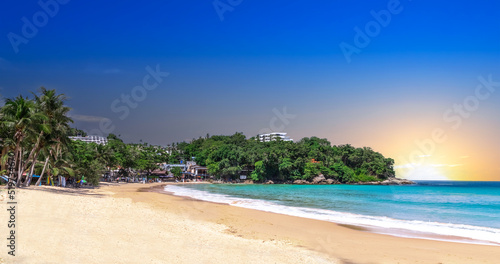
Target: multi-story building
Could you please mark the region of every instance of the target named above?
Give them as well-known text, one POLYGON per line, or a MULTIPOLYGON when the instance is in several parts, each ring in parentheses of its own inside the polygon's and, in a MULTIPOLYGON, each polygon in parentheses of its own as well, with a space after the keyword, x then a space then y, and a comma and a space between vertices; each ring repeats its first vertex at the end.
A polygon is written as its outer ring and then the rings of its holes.
POLYGON ((98 144, 102 144, 106 145, 108 142, 107 138, 105 137, 98 136, 92 135, 91 135, 83 137, 84 136, 71 136, 69 137, 70 139, 75 141, 78 140, 85 142, 93 142, 98 144))
POLYGON ((273 133, 263 134, 259 134, 258 136, 258 140, 262 142, 268 142, 272 140, 277 140, 278 138, 282 140, 283 141, 292 141, 294 140, 287 136, 286 137, 287 133, 281 132, 271 132, 273 133))

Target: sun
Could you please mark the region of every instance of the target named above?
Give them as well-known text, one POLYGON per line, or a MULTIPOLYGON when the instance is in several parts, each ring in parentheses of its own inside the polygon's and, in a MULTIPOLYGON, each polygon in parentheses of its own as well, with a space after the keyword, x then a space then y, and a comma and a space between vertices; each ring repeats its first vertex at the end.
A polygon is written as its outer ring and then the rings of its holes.
POLYGON ((408 168, 407 169, 406 173, 403 174, 405 175, 400 175, 403 177, 410 180, 449 180, 449 178, 438 168, 434 166, 430 165, 416 165, 408 168))

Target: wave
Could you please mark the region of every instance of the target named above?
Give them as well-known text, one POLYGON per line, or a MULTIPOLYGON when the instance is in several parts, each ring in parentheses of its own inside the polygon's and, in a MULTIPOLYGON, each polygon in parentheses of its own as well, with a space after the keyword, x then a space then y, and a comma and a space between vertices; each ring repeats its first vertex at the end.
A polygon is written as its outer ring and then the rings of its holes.
POLYGON ((374 229, 375 232, 398 236, 429 239, 472 243, 477 244, 500 245, 500 229, 460 224, 433 222, 414 220, 403 220, 380 216, 372 216, 357 214, 314 208, 298 207, 282 205, 274 202, 256 199, 241 198, 223 194, 220 194, 173 185, 166 185, 165 190, 179 196, 187 196, 195 199, 219 203, 223 203, 235 206, 288 215, 332 222, 340 224, 355 225, 374 229), (446 238, 435 238, 437 236, 446 238))

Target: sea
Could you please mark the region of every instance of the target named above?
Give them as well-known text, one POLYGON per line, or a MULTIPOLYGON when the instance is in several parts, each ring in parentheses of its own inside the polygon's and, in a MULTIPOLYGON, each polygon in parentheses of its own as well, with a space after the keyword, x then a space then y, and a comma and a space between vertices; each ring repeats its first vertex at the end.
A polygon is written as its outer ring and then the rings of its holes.
POLYGON ((456 181, 417 181, 416 184, 391 186, 377 185, 301 185, 273 184, 269 185, 255 184, 199 184, 167 185, 164 190, 180 196, 186 196, 201 200, 227 204, 235 206, 282 214, 332 222, 344 225, 362 227, 368 231, 396 236, 500 246, 500 182, 456 181))

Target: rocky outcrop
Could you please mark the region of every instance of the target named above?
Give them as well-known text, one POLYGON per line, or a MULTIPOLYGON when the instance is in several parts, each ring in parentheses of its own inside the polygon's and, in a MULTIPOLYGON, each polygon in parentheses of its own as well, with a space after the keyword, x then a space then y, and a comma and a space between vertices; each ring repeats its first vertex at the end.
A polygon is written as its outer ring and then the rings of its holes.
POLYGON ((333 179, 327 179, 326 182, 326 184, 339 184, 341 183, 333 179))
POLYGON ((292 183, 295 184, 309 184, 311 183, 305 180, 296 180, 292 183))
POLYGON ((402 179, 393 177, 389 177, 389 178, 383 181, 371 182, 360 182, 355 184, 364 185, 406 185, 415 184, 415 182, 406 179, 402 179))
POLYGON ((312 183, 315 184, 321 184, 321 183, 325 184, 326 182, 326 177, 325 179, 324 175, 321 174, 313 178, 312 183))
POLYGON ((382 181, 381 184, 386 185, 404 185, 415 184, 415 182, 406 179, 394 178, 396 177, 391 177, 386 180, 382 181))
POLYGON ((269 181, 265 182, 265 184, 273 184, 275 183, 271 180, 267 180, 269 181))

